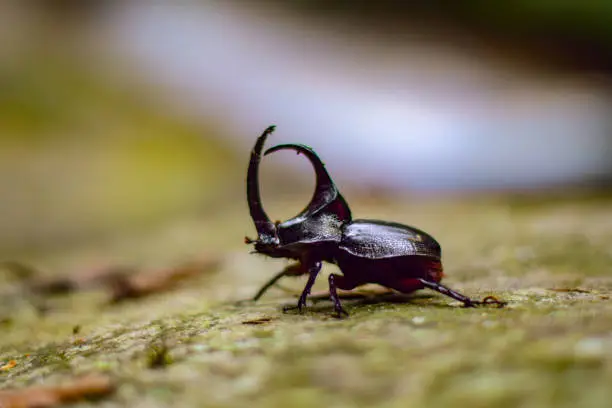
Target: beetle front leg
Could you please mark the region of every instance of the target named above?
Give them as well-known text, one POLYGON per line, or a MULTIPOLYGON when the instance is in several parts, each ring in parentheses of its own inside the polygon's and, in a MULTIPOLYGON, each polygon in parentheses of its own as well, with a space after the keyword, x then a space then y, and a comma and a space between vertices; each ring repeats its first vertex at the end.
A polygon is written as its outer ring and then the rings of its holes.
MULTIPOLYGON (((298 301, 297 308, 301 313, 306 305, 306 301, 308 296, 309 295, 318 275, 321 269, 322 265, 321 261, 315 261, 308 266, 308 271, 309 277, 305 287, 298 301)), ((288 311, 297 307, 286 307, 283 311, 288 311)))
POLYGON ((308 270, 304 268, 302 263, 299 262, 289 265, 275 275, 265 284, 261 288, 253 298, 253 301, 256 301, 264 295, 267 290, 278 282, 282 277, 287 276, 299 276, 308 273, 308 270))

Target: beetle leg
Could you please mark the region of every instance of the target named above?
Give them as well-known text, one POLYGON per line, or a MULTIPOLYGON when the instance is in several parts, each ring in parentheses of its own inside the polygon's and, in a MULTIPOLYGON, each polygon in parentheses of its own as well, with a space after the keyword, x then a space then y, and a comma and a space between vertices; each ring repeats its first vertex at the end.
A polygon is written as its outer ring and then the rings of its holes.
POLYGON ((308 296, 309 295, 318 275, 321 269, 322 265, 321 261, 316 261, 311 264, 308 268, 309 277, 305 287, 301 294, 296 307, 288 307, 284 308, 284 312, 295 308, 297 308, 301 313, 306 305, 306 301, 308 296))
POLYGON ((344 278, 341 276, 333 274, 330 274, 328 279, 329 285, 330 298, 334 304, 334 310, 336 314, 336 317, 341 318, 343 314, 348 317, 349 315, 343 308, 340 301, 337 291, 338 287, 344 286, 343 289, 347 289, 346 288, 351 285, 343 285, 344 278))
POLYGON ((298 276, 304 274, 308 272, 303 266, 300 262, 289 265, 275 275, 265 284, 261 288, 254 297, 252 301, 256 301, 262 297, 267 290, 278 282, 282 277, 287 276, 298 276))
POLYGON ((463 303, 467 307, 475 307, 476 301, 474 301, 468 297, 457 292, 439 283, 428 281, 424 279, 418 279, 424 286, 428 288, 436 291, 442 294, 450 297, 463 303))
POLYGON ((266 284, 264 284, 253 298, 254 303, 256 301, 264 295, 267 290, 278 282, 286 273, 284 269, 278 273, 271 278, 266 284))
POLYGON ((309 295, 314 284, 317 276, 321 269, 322 265, 323 264, 319 261, 313 263, 313 265, 308 269, 309 277, 307 283, 302 293, 298 302, 298 308, 301 312, 306 305, 306 300, 308 295, 309 295))

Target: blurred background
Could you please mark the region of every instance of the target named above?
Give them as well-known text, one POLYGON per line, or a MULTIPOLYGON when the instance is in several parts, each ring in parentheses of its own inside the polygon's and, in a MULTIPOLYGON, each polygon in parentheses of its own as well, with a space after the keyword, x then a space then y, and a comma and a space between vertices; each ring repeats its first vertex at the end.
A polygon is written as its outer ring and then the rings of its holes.
MULTIPOLYGON (((189 216, 215 217, 232 205, 240 209, 244 230, 237 231, 237 246, 243 233, 251 231, 244 194, 244 179, 249 152, 254 140, 269 123, 279 126, 270 143, 295 142, 314 146, 343 192, 376 199, 381 196, 550 191, 586 187, 608 191, 612 174, 612 3, 596 1, 518 1, 502 3, 481 1, 255 1, 126 2, 116 1, 1 1, 0 7, 0 255, 108 238, 189 216)), ((264 193, 301 194, 305 203, 312 191, 312 171, 304 159, 280 152, 263 165, 264 193)))

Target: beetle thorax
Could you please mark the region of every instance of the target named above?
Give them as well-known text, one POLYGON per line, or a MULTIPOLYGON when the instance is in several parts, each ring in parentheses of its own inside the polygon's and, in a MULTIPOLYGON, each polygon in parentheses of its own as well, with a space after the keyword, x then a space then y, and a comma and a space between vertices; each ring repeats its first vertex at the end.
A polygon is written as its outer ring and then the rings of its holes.
POLYGON ((282 246, 295 243, 322 242, 339 242, 342 234, 342 227, 343 223, 334 214, 316 214, 302 219, 298 222, 294 219, 286 223, 279 224, 277 232, 282 246))

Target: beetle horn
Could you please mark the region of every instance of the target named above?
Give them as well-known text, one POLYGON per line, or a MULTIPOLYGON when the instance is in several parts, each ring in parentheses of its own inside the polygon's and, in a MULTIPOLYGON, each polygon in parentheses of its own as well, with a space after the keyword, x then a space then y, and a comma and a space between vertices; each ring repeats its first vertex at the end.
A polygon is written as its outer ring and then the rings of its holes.
POLYGON ((275 126, 271 125, 258 138, 252 151, 247 174, 247 197, 250 213, 253 220, 259 236, 275 236, 275 227, 263 209, 259 187, 259 165, 261 160, 263 147, 268 136, 275 130, 275 126))
POLYGON ((301 214, 308 212, 313 213, 338 200, 337 206, 331 206, 330 210, 342 220, 347 220, 351 218, 350 209, 338 190, 327 171, 324 164, 318 156, 310 147, 299 144, 281 144, 268 149, 264 155, 267 155, 280 150, 295 150, 298 154, 302 154, 308 158, 314 168, 316 176, 316 186, 311 201, 301 214))

